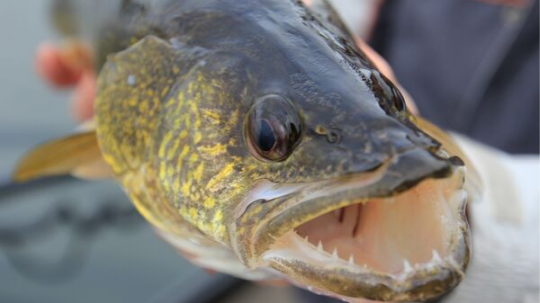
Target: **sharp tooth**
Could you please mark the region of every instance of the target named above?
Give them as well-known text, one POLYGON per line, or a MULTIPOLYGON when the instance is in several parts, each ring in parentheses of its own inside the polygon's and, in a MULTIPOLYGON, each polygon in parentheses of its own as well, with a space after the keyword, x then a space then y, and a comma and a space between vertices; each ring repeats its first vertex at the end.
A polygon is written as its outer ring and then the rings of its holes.
POLYGON ((307 235, 304 239, 305 242, 308 243, 309 243, 308 237, 307 235))
POLYGON ((349 260, 348 261, 350 265, 355 265, 354 260, 354 258, 352 254, 351 253, 349 260))
POLYGON ((318 245, 317 247, 319 251, 323 251, 324 250, 321 240, 320 242, 319 240, 318 245))
POLYGON ((438 262, 441 262, 442 260, 442 259, 439 254, 437 250, 434 249, 432 252, 432 260, 434 260, 438 262))
POLYGON ((413 270, 413 269, 410 263, 407 259, 404 259, 404 272, 407 273, 412 272, 413 270))
POLYGON ((332 256, 333 258, 338 259, 338 254, 336 246, 333 251, 332 256))

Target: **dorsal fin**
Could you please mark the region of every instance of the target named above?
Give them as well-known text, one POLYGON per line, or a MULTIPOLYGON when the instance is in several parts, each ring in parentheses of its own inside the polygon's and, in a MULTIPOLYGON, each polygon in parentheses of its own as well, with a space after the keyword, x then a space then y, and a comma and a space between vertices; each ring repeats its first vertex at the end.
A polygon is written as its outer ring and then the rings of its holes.
POLYGON ((111 173, 109 168, 102 158, 95 131, 92 130, 75 134, 56 140, 45 143, 32 150, 23 157, 19 162, 14 172, 13 177, 14 181, 19 182, 24 182, 39 178, 64 175, 72 175, 77 177, 90 179, 111 177, 111 173))

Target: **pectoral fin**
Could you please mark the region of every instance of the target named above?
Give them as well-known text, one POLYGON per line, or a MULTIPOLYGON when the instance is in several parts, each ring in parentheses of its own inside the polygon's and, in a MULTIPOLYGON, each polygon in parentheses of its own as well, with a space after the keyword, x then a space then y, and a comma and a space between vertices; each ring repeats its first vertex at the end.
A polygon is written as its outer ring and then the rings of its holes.
POLYGON ((46 143, 30 151, 18 164, 13 175, 14 182, 24 182, 39 178, 64 175, 71 175, 82 178, 90 179, 111 177, 111 172, 109 168, 102 158, 95 131, 95 130, 74 134, 67 137, 46 143))

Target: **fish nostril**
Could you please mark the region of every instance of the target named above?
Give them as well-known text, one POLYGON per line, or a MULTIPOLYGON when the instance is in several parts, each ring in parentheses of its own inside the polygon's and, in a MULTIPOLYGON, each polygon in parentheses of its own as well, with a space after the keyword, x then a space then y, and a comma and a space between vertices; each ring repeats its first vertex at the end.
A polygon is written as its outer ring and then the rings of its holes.
POLYGON ((334 144, 342 142, 341 141, 341 134, 338 132, 334 130, 331 130, 327 135, 327 139, 328 143, 334 144))
POLYGON ((338 144, 341 143, 342 139, 341 131, 338 129, 329 129, 322 125, 317 125, 314 131, 317 135, 325 136, 328 143, 334 144, 338 144))

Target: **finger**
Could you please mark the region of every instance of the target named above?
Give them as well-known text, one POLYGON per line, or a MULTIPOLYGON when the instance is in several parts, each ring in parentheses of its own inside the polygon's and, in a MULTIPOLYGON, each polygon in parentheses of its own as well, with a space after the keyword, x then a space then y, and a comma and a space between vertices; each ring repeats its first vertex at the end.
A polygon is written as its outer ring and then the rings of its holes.
POLYGON ((75 72, 82 72, 92 70, 94 67, 93 59, 93 55, 90 47, 84 42, 80 40, 74 39, 69 39, 64 42, 60 48, 60 55, 62 60, 65 65, 75 72))
POLYGON ((68 67, 62 59, 60 52, 53 44, 45 43, 38 47, 36 58, 36 69, 39 75, 45 79, 50 85, 61 88, 69 87, 75 85, 79 80, 81 76, 81 73, 74 72, 71 68, 68 67))
POLYGON ((73 113, 76 119, 80 121, 84 121, 92 118, 94 113, 94 106, 93 106, 96 94, 96 78, 94 72, 87 72, 83 73, 78 84, 77 85, 74 94, 74 98, 72 104, 73 113))

